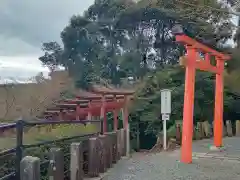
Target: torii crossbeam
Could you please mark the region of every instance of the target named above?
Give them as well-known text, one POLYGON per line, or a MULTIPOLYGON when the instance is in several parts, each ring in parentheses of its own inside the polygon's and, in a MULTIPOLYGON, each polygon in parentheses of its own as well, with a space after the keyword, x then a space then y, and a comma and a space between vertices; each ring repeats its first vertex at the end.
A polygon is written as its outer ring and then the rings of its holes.
POLYGON ((214 146, 218 147, 222 146, 223 122, 223 87, 224 89, 223 80, 224 64, 226 60, 230 60, 230 56, 221 53, 208 47, 205 45, 183 34, 181 35, 176 35, 176 41, 184 44, 187 52, 183 59, 185 60, 180 63, 186 67, 185 82, 184 106, 183 111, 183 122, 182 139, 181 162, 186 163, 192 163, 192 148, 193 126, 193 121, 194 99, 195 81, 195 77, 196 69, 211 72, 216 74, 215 100, 214 119, 214 146), (210 62, 211 57, 214 57, 216 61, 216 65, 212 65, 210 62), (205 57, 203 59, 199 57, 199 52, 203 53, 205 57))

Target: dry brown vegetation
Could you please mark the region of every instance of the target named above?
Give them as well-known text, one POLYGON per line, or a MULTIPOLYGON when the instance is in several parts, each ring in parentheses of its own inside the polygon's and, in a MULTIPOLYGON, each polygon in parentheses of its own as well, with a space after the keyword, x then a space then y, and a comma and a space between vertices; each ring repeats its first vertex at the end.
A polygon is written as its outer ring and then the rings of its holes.
POLYGON ((66 92, 74 91, 74 84, 71 78, 69 78, 68 73, 64 71, 58 71, 50 74, 51 78, 50 80, 45 80, 39 83, 23 84, 11 85, 13 84, 3 85, 0 86, 0 121, 11 121, 21 117, 27 120, 35 117, 39 115, 44 111, 45 111, 47 107, 51 107, 51 106, 55 101, 60 99, 62 95, 66 92))

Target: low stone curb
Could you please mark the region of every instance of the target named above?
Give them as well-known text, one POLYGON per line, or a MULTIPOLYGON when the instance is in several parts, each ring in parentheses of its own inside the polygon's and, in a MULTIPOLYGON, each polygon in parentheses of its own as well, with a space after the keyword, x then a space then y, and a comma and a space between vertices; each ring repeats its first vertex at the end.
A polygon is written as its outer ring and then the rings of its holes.
POLYGON ((214 151, 219 152, 226 151, 226 147, 222 147, 210 146, 209 149, 210 151, 214 151))
POLYGON ((240 163, 240 158, 238 157, 230 157, 222 155, 213 154, 203 153, 193 153, 193 158, 195 159, 208 158, 222 160, 233 161, 237 162, 236 161, 240 163))

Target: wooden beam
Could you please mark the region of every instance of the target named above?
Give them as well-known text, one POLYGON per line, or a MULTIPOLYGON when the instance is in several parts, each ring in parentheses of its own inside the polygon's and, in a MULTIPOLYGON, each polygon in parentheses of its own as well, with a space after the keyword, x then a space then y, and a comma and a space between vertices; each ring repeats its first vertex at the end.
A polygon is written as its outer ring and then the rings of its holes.
MULTIPOLYGON (((200 60, 196 60, 195 64, 194 64, 196 69, 199 69, 200 70, 214 73, 219 74, 223 72, 223 69, 221 69, 217 67, 210 64, 211 63, 205 60, 199 59, 200 60)), ((180 65, 183 66, 187 66, 189 62, 185 56, 181 57, 180 56, 179 62, 180 60, 180 65)))
POLYGON ((206 53, 210 53, 210 54, 220 58, 223 60, 229 60, 232 58, 228 55, 226 55, 215 50, 199 42, 194 39, 193 39, 186 35, 176 35, 176 40, 177 42, 181 42, 187 45, 189 45, 206 53))

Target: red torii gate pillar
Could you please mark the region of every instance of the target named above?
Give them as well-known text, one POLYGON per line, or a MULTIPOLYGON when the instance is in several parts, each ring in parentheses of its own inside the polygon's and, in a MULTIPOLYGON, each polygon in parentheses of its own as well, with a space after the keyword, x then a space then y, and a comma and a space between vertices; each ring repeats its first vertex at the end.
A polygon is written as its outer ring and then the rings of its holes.
MULTIPOLYGON (((90 121, 92 120, 92 112, 93 111, 89 110, 87 116, 87 120, 90 121)), ((91 109, 92 107, 92 103, 90 99, 88 103, 88 108, 91 109)), ((91 124, 91 122, 88 122, 88 124, 91 124)))
POLYGON ((76 111, 76 120, 80 120, 80 115, 79 117, 80 109, 81 109, 80 104, 77 104, 76 111))
POLYGON ((230 57, 214 50, 208 47, 185 35, 176 35, 176 41, 184 43, 186 46, 187 53, 185 57, 181 63, 186 66, 185 83, 184 105, 183 112, 183 118, 182 141, 181 158, 181 162, 186 163, 192 163, 192 147, 193 125, 194 100, 195 81, 195 77, 196 69, 211 72, 216 74, 215 102, 214 117, 214 146, 218 147, 222 146, 223 110, 223 81, 224 61, 230 59, 230 57), (216 66, 210 64, 210 56, 214 56, 216 61, 216 66), (205 55, 204 59, 201 59, 199 55, 199 51, 204 53, 205 55))
POLYGON ((102 131, 103 129, 103 134, 107 132, 107 116, 106 112, 107 114, 106 109, 106 100, 105 95, 102 95, 102 104, 100 112, 100 118, 103 122, 102 126, 103 124, 102 131))
MULTIPOLYGON (((119 111, 116 107, 113 111, 114 123, 114 131, 117 131, 118 129, 118 117, 119 111)), ((114 102, 118 102, 115 94, 114 97, 114 102)))
POLYGON ((223 82, 223 77, 224 63, 223 59, 217 58, 217 67, 222 70, 222 72, 217 74, 216 73, 215 92, 215 101, 214 120, 214 128, 213 126, 214 132, 214 144, 217 148, 218 147, 222 146, 223 128, 223 91, 224 87, 223 82))

